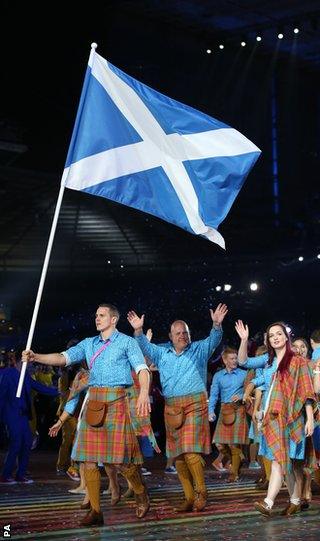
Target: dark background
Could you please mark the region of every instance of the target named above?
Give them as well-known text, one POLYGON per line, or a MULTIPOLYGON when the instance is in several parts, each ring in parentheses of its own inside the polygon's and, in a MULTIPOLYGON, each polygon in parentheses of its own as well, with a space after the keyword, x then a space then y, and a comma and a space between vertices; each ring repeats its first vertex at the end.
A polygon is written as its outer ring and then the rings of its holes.
MULTIPOLYGON (((92 41, 97 42, 99 53, 127 73, 169 96, 205 112, 241 131, 261 149, 262 153, 228 215, 219 229, 226 241, 226 250, 148 215, 103 199, 69 190, 65 194, 34 338, 34 349, 59 350, 73 336, 81 337, 95 332, 92 319, 98 301, 111 301, 118 305, 123 315, 131 308, 147 313, 147 325, 153 328, 155 341, 164 339, 171 319, 182 318, 189 322, 194 338, 202 337, 210 327, 209 308, 225 301, 229 307, 225 341, 235 343, 234 320, 241 317, 249 323, 252 334, 279 319, 287 321, 296 335, 308 336, 320 323, 318 304, 320 255, 319 158, 319 10, 319 2, 277 1, 128 1, 116 0, 82 6, 73 2, 36 5, 5 1, 2 23, 4 40, 2 65, 3 95, 0 118, 0 337, 3 347, 23 346, 30 323, 49 232, 92 41), (250 291, 249 284, 254 281, 260 285, 257 292, 250 291), (275 164, 278 169, 277 179, 278 196, 275 195, 275 164), (285 35, 281 41, 276 37, 281 26, 285 35), (259 45, 254 39, 259 31, 263 39, 259 45), (229 293, 223 290, 224 283, 233 285, 229 293), (293 28, 299 25, 300 33, 294 38, 293 28), (247 47, 240 48, 240 39, 246 39, 247 47)), ((131 332, 123 316, 118 329, 131 332)))

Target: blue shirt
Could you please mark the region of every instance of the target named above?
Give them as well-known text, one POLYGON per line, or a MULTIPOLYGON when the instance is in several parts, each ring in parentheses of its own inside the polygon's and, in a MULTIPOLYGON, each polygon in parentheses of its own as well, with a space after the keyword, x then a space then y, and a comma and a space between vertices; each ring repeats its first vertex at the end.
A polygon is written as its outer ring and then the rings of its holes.
POLYGON ((116 330, 115 330, 109 338, 109 343, 105 349, 97 356, 93 364, 92 368, 90 368, 90 361, 95 353, 107 342, 100 335, 82 340, 81 342, 62 353, 65 357, 67 366, 86 360, 90 371, 88 385, 96 387, 107 387, 130 386, 134 383, 131 374, 132 368, 137 373, 141 370, 147 368, 144 358, 139 347, 134 339, 116 330))
POLYGON ((26 371, 20 399, 16 397, 17 390, 20 376, 20 372, 14 367, 8 367, 0 370, 0 418, 4 421, 17 415, 21 415, 31 416, 31 404, 32 400, 31 393, 32 390, 54 397, 58 396, 59 393, 57 388, 44 385, 32 379, 28 371, 26 371))
POLYGON ((268 395, 269 390, 271 385, 273 375, 277 369, 277 364, 274 360, 270 366, 267 363, 269 358, 267 353, 262 355, 250 358, 249 357, 242 366, 249 369, 252 368, 256 369, 258 368, 262 369, 262 372, 259 371, 259 375, 258 375, 250 381, 257 387, 263 387, 264 392, 262 399, 262 409, 264 409, 268 395))
POLYGON ((211 385, 209 401, 209 415, 213 415, 219 396, 222 403, 228 403, 232 402, 232 396, 238 395, 240 399, 242 399, 244 391, 243 387, 244 381, 247 375, 245 370, 237 367, 230 372, 226 369, 222 369, 214 375, 211 385))
POLYGON ((212 328, 209 336, 205 339, 190 343, 179 355, 175 350, 172 344, 163 346, 156 345, 149 342, 145 335, 136 336, 135 338, 144 354, 158 367, 163 394, 165 398, 187 395, 206 391, 206 383, 204 380, 204 370, 208 361, 214 350, 220 342, 222 337, 222 329, 220 328, 212 328))
POLYGON ((313 351, 311 359, 312 361, 316 361, 320 359, 320 347, 316 348, 313 351))

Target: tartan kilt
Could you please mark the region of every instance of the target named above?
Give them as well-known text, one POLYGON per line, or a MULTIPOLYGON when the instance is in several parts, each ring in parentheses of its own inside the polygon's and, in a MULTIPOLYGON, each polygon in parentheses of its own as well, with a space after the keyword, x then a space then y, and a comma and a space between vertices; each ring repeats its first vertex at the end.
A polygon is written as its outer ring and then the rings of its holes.
POLYGON ((210 442, 210 430, 208 418, 208 413, 207 396, 206 392, 203 392, 194 394, 175 397, 165 399, 165 403, 171 406, 184 408, 185 420, 181 428, 177 429, 170 428, 166 422, 166 454, 168 458, 173 458, 185 453, 197 453, 210 454, 212 450, 210 442))
POLYGON ((158 445, 152 428, 150 419, 150 415, 144 416, 138 416, 136 410, 137 400, 139 395, 139 391, 134 384, 126 389, 126 393, 129 406, 130 416, 133 428, 136 436, 144 437, 148 437, 150 443, 154 450, 158 453, 162 452, 161 451, 158 445))
POLYGON ((96 428, 87 425, 86 418, 87 403, 84 408, 83 414, 78 424, 78 429, 73 447, 71 456, 73 460, 83 462, 97 462, 113 464, 126 464, 131 463, 142 464, 143 461, 138 441, 131 421, 128 402, 125 388, 117 387, 113 388, 107 387, 89 387, 89 400, 106 402, 108 407, 107 413, 102 427, 96 428))
POLYGON ((235 422, 231 425, 224 425, 222 421, 222 414, 220 410, 220 412, 216 427, 213 436, 212 443, 229 444, 249 444, 248 433, 248 423, 246 411, 244 406, 240 406, 236 411, 235 422))

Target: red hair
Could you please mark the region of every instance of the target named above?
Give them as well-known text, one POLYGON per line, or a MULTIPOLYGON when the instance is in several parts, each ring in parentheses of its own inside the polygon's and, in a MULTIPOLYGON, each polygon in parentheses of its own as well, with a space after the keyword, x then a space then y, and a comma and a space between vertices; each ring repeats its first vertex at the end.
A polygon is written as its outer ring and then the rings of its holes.
POLYGON ((292 357, 293 359, 294 353, 291 348, 290 337, 285 324, 282 322, 276 322, 270 325, 269 325, 266 331, 266 343, 268 355, 268 365, 270 366, 273 362, 275 356, 275 352, 274 348, 270 345, 269 336, 269 332, 272 327, 276 326, 280 326, 287 339, 285 347, 285 353, 282 359, 279 364, 278 369, 277 369, 282 378, 284 374, 288 369, 291 361, 292 357))

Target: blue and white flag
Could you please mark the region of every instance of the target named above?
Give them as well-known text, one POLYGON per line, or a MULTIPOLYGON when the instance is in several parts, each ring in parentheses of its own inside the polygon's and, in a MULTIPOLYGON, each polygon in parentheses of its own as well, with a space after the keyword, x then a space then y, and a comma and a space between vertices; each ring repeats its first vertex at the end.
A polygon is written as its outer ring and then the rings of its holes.
POLYGON ((259 149, 238 131, 205 114, 165 96, 126 74, 108 62, 96 52, 93 44, 84 83, 78 111, 62 180, 66 187, 106 198, 151 214, 195 234, 204 236, 224 248, 224 239, 216 229, 224 219, 260 153, 259 149))

